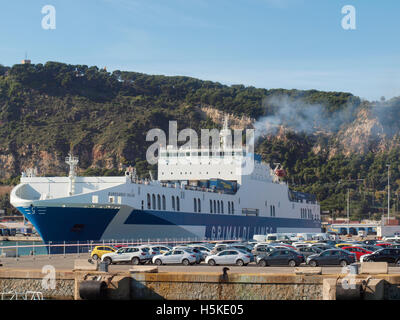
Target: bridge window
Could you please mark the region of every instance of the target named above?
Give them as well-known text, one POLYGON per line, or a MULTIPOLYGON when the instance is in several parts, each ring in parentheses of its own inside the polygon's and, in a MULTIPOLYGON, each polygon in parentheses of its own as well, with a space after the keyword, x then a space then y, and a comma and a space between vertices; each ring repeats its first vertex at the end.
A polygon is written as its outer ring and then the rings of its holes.
POLYGON ((214 209, 214 213, 217 213, 216 200, 213 200, 214 209))
POLYGON ((171 199, 172 199, 172 209, 175 210, 175 198, 173 195, 171 199))
POLYGON ((163 210, 166 210, 166 199, 164 194, 162 197, 162 200, 163 210))
POLYGON ((176 205, 177 211, 180 211, 180 202, 179 197, 176 197, 176 205))
POLYGON ((234 202, 231 202, 231 212, 233 215, 235 211, 234 210, 234 202))
POLYGON ((147 194, 147 208, 150 209, 151 209, 151 205, 150 194, 147 194))
POLYGON ((160 210, 161 210, 161 199, 160 195, 157 195, 157 209, 160 210))
POLYGON ((198 199, 198 211, 200 214, 201 210, 201 202, 199 197, 198 199))
POLYGON ((156 198, 154 194, 152 194, 152 207, 154 211, 156 208, 156 198))
POLYGON ((230 200, 229 202, 228 200, 228 214, 232 213, 231 212, 230 200))
POLYGON ((221 213, 224 213, 224 204, 222 200, 221 203, 221 213))
POLYGON ((197 202, 196 198, 192 199, 194 200, 194 212, 197 212, 197 202))
POLYGON ((210 213, 213 213, 213 203, 211 199, 210 202, 210 213))
POLYGON ((217 201, 217 210, 218 208, 217 212, 220 213, 221 212, 220 209, 220 201, 217 201))

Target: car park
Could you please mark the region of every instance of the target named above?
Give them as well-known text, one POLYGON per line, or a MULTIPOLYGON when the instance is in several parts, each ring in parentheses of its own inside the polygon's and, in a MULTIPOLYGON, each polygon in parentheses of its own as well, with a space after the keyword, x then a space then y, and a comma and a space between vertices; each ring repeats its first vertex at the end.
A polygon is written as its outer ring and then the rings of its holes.
POLYGON ((148 248, 142 247, 125 247, 117 250, 117 251, 105 254, 102 256, 101 260, 109 264, 121 263, 122 262, 127 263, 131 263, 135 265, 144 263, 150 260, 151 258, 148 252, 148 248))
POLYGON ((224 250, 215 254, 212 254, 206 257, 205 262, 210 265, 212 266, 217 265, 231 265, 235 264, 239 266, 244 266, 250 263, 251 257, 248 253, 237 249, 229 248, 226 250, 224 250))
POLYGON ((308 256, 306 260, 307 264, 313 267, 317 266, 328 265, 335 265, 346 266, 352 263, 356 262, 356 258, 354 254, 344 250, 338 249, 329 249, 317 254, 308 256))
POLYGON ((157 255, 152 258, 152 262, 157 265, 170 264, 182 264, 186 266, 191 265, 196 263, 197 259, 196 255, 192 252, 186 249, 174 249, 172 250, 167 252, 159 255, 157 255))
POLYGON ((399 266, 400 266, 400 249, 390 248, 384 248, 367 255, 363 258, 363 262, 381 262, 394 263, 399 266))
POLYGON ((117 250, 115 247, 111 246, 96 246, 92 251, 90 255, 93 260, 96 260, 101 259, 104 254, 114 252, 117 250))
POLYGON ((264 256, 257 257, 256 261, 257 265, 263 267, 267 266, 280 265, 287 265, 293 267, 299 265, 306 260, 303 255, 293 250, 287 249, 278 249, 269 253, 264 256))

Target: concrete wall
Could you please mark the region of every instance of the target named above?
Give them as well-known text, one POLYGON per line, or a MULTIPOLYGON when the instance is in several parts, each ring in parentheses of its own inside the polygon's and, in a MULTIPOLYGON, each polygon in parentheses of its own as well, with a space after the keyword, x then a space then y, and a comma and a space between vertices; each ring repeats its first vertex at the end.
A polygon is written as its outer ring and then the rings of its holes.
POLYGON ((217 300, 229 300, 233 299, 246 300, 322 300, 322 279, 318 276, 267 274, 232 274, 224 277, 220 274, 212 273, 138 273, 132 274, 131 291, 131 297, 134 299, 165 299, 192 300, 196 299, 217 300))
MULTIPOLYGON (((34 291, 42 292, 46 299, 79 299, 79 287, 82 281, 97 277, 106 282, 108 287, 107 292, 108 298, 121 300, 136 299, 162 299, 193 300, 197 299, 212 300, 311 300, 357 298, 357 296, 339 286, 341 279, 346 275, 292 274, 229 274, 225 276, 219 273, 183 273, 131 272, 107 273, 96 271, 64 271, 56 273, 56 285, 54 289, 45 289, 42 285, 43 274, 39 271, 31 270, 13 270, 2 269, 0 273, 0 292, 17 291, 17 292, 34 291)), ((357 285, 365 281, 369 284, 364 298, 371 299, 400 299, 400 275, 376 274, 372 275, 356 275, 357 285), (379 294, 375 293, 379 288, 379 294)))

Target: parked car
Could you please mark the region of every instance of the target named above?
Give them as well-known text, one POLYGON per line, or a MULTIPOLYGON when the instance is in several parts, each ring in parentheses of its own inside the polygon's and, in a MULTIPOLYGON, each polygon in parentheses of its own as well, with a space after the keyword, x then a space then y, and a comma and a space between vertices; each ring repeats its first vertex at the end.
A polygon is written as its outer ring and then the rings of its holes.
POLYGON ((257 257, 257 256, 261 256, 265 255, 274 250, 275 250, 275 248, 271 246, 268 245, 270 244, 268 244, 264 243, 255 245, 252 251, 252 254, 257 257))
POLYGON ((365 240, 361 242, 364 244, 369 245, 376 245, 377 241, 378 240, 365 240))
POLYGON ((208 247, 201 245, 191 245, 190 248, 198 250, 202 255, 202 256, 201 260, 204 261, 206 257, 210 254, 212 249, 208 247))
POLYGON ((160 252, 158 248, 158 246, 148 245, 142 245, 138 247, 141 248, 145 250, 146 252, 146 248, 148 253, 150 257, 149 263, 150 262, 152 258, 156 255, 160 254, 160 252))
POLYGON ((225 250, 231 246, 230 244, 216 244, 214 248, 211 250, 211 254, 215 254, 224 250, 225 250))
POLYGON ((363 262, 381 262, 394 263, 399 266, 400 266, 400 249, 390 248, 384 248, 363 257, 363 262))
POLYGON ((379 242, 375 244, 377 246, 382 248, 383 247, 389 247, 393 245, 392 243, 383 242, 379 242))
POLYGON ((110 264, 125 262, 130 262, 135 265, 144 263, 150 260, 151 258, 148 251, 148 248, 142 247, 125 247, 121 248, 114 252, 104 254, 100 260, 110 264))
POLYGON ((287 249, 278 249, 269 253, 264 256, 259 256, 256 261, 258 266, 262 266, 263 267, 267 266, 280 265, 288 265, 294 267, 299 265, 306 260, 303 255, 293 250, 287 249))
POLYGON ((185 247, 186 246, 178 246, 173 248, 174 249, 178 249, 185 250, 189 252, 194 255, 195 255, 197 264, 201 263, 202 260, 203 262, 203 255, 200 250, 197 249, 189 246, 185 247))
POLYGON ((324 250, 319 247, 315 246, 308 246, 306 247, 301 247, 298 249, 298 253, 299 252, 306 258, 311 255, 320 253, 324 250))
POLYGON ((293 246, 285 243, 280 242, 282 243, 271 243, 270 246, 277 247, 283 247, 288 248, 294 250, 296 250, 296 247, 293 246))
POLYGON ((381 249, 380 247, 372 245, 366 245, 362 244, 364 245, 360 245, 360 247, 366 249, 368 251, 374 252, 381 249))
POLYGON ((159 255, 160 254, 170 251, 172 248, 164 245, 154 245, 156 246, 151 246, 155 249, 159 251, 159 255))
POLYGON ((354 253, 356 256, 357 261, 360 261, 361 256, 365 255, 366 254, 371 254, 372 252, 362 247, 354 246, 345 246, 341 248, 341 249, 354 253))
POLYGON ((90 255, 93 260, 96 260, 101 259, 104 254, 114 252, 117 250, 115 247, 111 246, 95 246, 90 255))
POLYGON ((196 255, 189 251, 190 250, 182 249, 175 249, 159 255, 154 256, 152 260, 153 263, 157 265, 170 264, 182 264, 186 266, 190 265, 195 264, 197 259, 196 255))
POLYGON ((356 258, 354 254, 344 250, 338 249, 329 249, 317 254, 308 256, 306 260, 307 264, 314 267, 320 265, 335 265, 346 266, 349 264, 356 262, 356 258))
POLYGON ((235 264, 239 266, 246 266, 249 262, 250 264, 251 257, 248 253, 237 249, 233 249, 229 248, 229 249, 221 251, 221 252, 207 256, 205 260, 206 263, 212 266, 216 265, 220 265, 235 264))
POLYGON ((335 247, 340 248, 344 247, 345 246, 352 246, 357 245, 360 243, 352 242, 341 242, 343 243, 339 243, 335 245, 335 247))

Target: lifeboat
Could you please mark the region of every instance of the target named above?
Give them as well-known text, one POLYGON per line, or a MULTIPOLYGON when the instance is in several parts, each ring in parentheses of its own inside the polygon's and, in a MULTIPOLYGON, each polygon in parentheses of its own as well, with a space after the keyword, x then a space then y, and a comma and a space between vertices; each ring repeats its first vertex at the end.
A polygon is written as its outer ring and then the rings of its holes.
POLYGON ((286 174, 285 170, 281 169, 276 169, 275 172, 276 176, 281 177, 279 178, 284 177, 286 176, 286 174))

